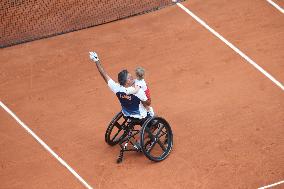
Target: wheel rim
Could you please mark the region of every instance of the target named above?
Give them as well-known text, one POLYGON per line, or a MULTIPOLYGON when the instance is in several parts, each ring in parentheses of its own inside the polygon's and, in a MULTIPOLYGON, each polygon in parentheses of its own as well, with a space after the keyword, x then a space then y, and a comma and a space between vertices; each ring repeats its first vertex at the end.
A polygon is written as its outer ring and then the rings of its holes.
POLYGON ((126 134, 122 127, 122 126, 124 123, 125 122, 119 123, 119 121, 122 117, 122 113, 120 111, 114 118, 110 124, 109 125, 106 132, 105 137, 105 141, 110 145, 114 145, 116 144, 126 136, 126 134))
POLYGON ((109 137, 110 141, 114 143, 120 141, 124 134, 124 130, 122 129, 121 125, 120 125, 116 122, 114 125, 109 137))
POLYGON ((145 155, 151 160, 156 161, 160 161, 166 158, 169 154, 171 150, 172 146, 172 140, 173 138, 171 129, 169 125, 163 118, 155 117, 151 119, 146 121, 146 122, 143 126, 141 134, 141 143, 143 147, 142 150, 145 155))

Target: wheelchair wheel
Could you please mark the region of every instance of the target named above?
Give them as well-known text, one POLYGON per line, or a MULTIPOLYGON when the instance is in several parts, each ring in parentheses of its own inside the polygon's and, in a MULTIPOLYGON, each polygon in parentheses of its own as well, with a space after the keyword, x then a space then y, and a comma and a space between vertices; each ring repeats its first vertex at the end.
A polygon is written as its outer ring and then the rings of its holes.
POLYGON ((141 131, 140 144, 141 142, 142 151, 148 159, 157 162, 164 160, 170 153, 172 149, 173 145, 173 134, 170 126, 166 120, 160 117, 153 117, 146 120, 146 121, 143 125, 141 131))
POLYGON ((119 112, 113 119, 108 126, 108 127, 105 134, 105 142, 111 146, 113 146, 119 143, 122 139, 126 137, 127 133, 123 128, 123 124, 124 125, 126 121, 123 117, 123 116, 122 112, 119 112))

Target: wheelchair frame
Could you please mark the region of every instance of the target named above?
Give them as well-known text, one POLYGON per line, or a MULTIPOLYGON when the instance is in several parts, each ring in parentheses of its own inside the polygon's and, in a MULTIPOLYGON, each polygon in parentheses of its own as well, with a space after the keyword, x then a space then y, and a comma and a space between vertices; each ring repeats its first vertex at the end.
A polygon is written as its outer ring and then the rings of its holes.
POLYGON ((124 156, 124 152, 128 151, 132 151, 141 152, 149 159, 153 161, 158 162, 164 160, 170 153, 172 149, 173 145, 173 134, 170 126, 166 120, 160 117, 148 117, 141 119, 126 117, 119 111, 109 124, 105 134, 105 139, 106 143, 112 146, 119 144, 121 149, 116 163, 121 163, 124 156), (161 155, 156 156, 151 153, 156 145, 160 146, 160 150, 154 150, 157 151, 162 151, 161 155), (136 136, 140 133, 140 140, 138 143, 136 136), (135 126, 141 127, 140 129, 136 129, 135 126))

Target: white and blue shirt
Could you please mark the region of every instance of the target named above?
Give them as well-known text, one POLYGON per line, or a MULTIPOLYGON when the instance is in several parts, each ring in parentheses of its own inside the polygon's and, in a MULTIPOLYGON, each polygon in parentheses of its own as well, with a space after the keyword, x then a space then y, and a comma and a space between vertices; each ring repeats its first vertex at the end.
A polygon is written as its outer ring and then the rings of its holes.
POLYGON ((131 94, 127 95, 126 92, 126 88, 117 83, 115 83, 111 78, 108 82, 108 85, 111 90, 115 93, 120 102, 122 108, 122 112, 124 115, 124 116, 137 118, 141 119, 146 117, 147 115, 147 111, 143 105, 141 101, 145 101, 148 99, 147 98, 143 90, 141 89, 135 94, 131 94))

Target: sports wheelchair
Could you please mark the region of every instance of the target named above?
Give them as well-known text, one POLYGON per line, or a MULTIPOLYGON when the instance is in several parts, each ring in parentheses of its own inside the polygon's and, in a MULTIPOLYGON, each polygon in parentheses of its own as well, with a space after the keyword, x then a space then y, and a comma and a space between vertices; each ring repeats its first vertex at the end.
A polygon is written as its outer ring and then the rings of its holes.
POLYGON ((111 146, 117 145, 118 143, 121 149, 116 163, 121 163, 123 159, 124 152, 128 151, 132 151, 141 152, 149 159, 155 162, 163 161, 170 153, 172 149, 173 145, 173 134, 170 126, 168 122, 164 119, 160 117, 152 117, 148 116, 143 119, 141 119, 126 117, 119 111, 109 124, 106 131, 105 136, 105 142, 111 146))

